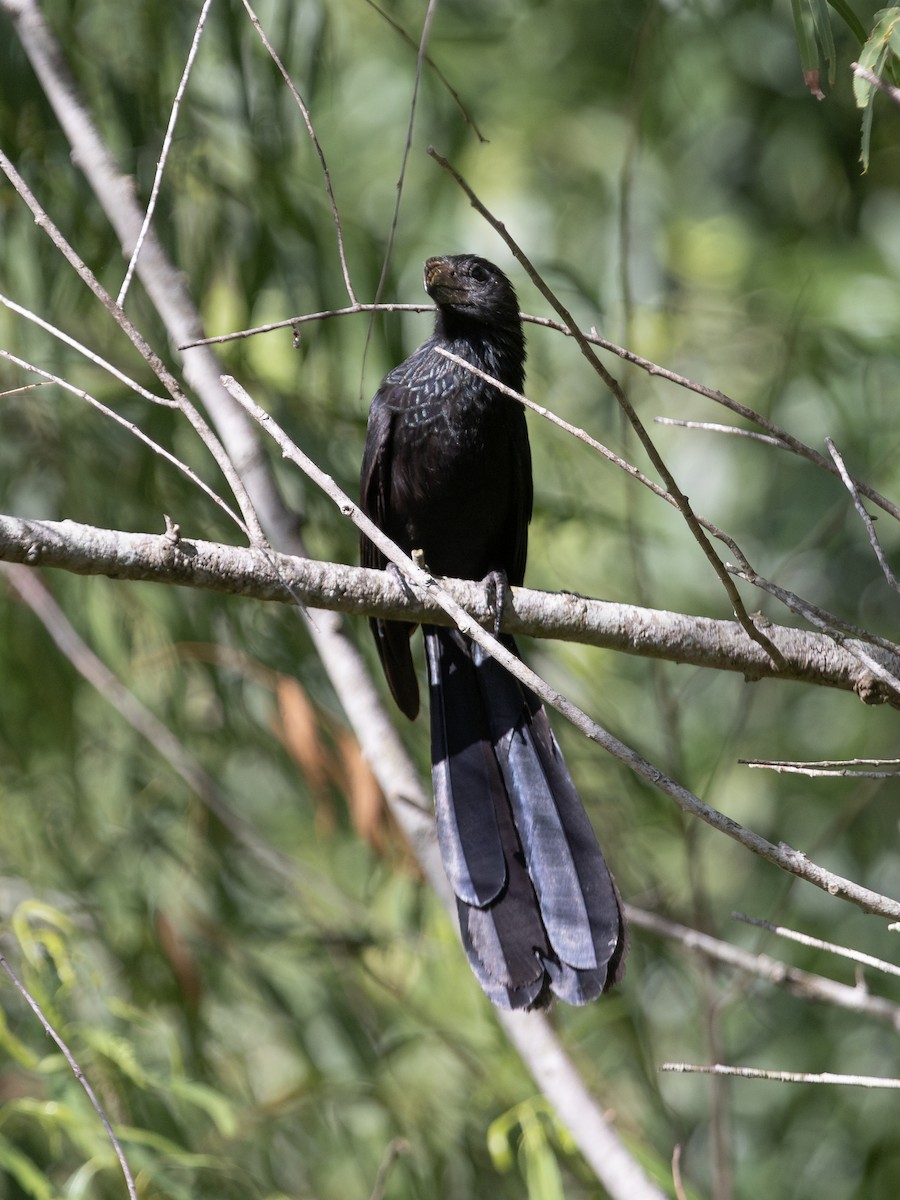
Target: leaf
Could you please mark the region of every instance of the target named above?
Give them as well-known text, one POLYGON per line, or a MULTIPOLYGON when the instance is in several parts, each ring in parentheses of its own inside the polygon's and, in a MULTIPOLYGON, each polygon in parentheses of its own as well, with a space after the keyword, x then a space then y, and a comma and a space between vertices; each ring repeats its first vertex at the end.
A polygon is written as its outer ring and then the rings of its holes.
POLYGON ((819 86, 819 52, 815 34, 815 28, 812 13, 809 7, 810 0, 791 0, 793 17, 804 79, 812 94, 819 99, 823 99, 824 95, 819 86))
MULTIPOLYGON (((860 66, 881 77, 890 58, 900 53, 900 7, 895 6, 876 13, 876 23, 860 53, 858 61, 860 66)), ((866 80, 855 75, 853 84, 857 107, 864 109, 861 128, 861 147, 860 158, 865 172, 868 168, 871 133, 876 89, 866 80)))
POLYGON ((828 0, 829 4, 842 19, 862 45, 866 40, 866 30, 856 14, 845 0, 828 0))
POLYGON ((828 6, 825 0, 809 0, 816 39, 821 49, 821 53, 826 63, 829 85, 833 86, 836 72, 836 54, 833 34, 828 6))

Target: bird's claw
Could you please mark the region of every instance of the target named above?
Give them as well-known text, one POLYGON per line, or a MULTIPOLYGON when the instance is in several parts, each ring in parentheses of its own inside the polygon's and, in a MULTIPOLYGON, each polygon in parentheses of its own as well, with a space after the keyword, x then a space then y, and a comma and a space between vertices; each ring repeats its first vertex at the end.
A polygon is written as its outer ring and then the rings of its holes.
POLYGON ((415 599, 415 593, 403 571, 394 562, 389 562, 386 566, 385 570, 402 590, 407 600, 411 601, 415 599))
POLYGON ((495 637, 499 637, 501 632, 501 625, 504 607, 509 590, 508 578, 505 572, 498 570, 487 573, 482 582, 485 589, 487 606, 493 611, 494 620, 492 632, 495 637))

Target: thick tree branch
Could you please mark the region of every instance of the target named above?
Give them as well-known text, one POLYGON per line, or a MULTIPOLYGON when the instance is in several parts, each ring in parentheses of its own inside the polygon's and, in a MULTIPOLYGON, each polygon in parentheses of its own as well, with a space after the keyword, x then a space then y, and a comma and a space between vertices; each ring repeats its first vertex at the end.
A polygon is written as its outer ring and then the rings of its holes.
MULTIPOLYGON (((390 573, 185 538, 176 529, 157 535, 101 529, 72 522, 33 521, 0 515, 0 561, 59 568, 78 574, 182 585, 222 593, 348 613, 451 625, 451 618, 428 596, 409 595, 390 573)), ((738 623, 593 599, 567 592, 551 593, 511 587, 504 610, 502 628, 511 634, 568 641, 681 664, 738 672, 750 680, 776 678, 854 691, 867 703, 899 703, 895 693, 880 685, 852 652, 825 635, 774 625, 766 630, 785 658, 785 669, 776 670, 769 655, 747 637, 738 623)), ((442 581, 444 587, 484 628, 493 628, 494 612, 482 584, 462 580, 442 581)), ((900 661, 886 651, 867 646, 867 650, 892 671, 900 671, 900 661)))

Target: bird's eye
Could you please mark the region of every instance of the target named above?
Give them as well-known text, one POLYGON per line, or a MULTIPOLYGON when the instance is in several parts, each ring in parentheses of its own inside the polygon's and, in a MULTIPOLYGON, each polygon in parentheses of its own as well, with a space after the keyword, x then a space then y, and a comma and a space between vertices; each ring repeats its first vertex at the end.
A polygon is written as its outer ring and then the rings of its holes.
POLYGON ((485 282, 488 278, 488 272, 479 264, 475 263, 470 267, 469 274, 471 278, 477 282, 485 282))

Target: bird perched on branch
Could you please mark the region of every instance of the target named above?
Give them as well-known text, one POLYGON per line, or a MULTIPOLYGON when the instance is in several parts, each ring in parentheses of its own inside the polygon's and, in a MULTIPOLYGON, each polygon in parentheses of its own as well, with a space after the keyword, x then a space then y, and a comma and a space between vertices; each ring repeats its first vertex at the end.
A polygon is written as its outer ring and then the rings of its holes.
MULTIPOLYGON (((503 1008, 546 1007, 553 993, 572 1004, 583 1004, 607 990, 619 976, 625 951, 625 927, 616 889, 540 702, 480 647, 456 630, 425 625, 436 821, 444 866, 456 896, 463 944, 476 976, 492 1002, 503 1008)), ((493 581, 495 587, 523 584, 532 504, 531 458, 523 406, 437 351, 445 348, 518 392, 524 385, 525 342, 515 293, 507 277, 493 264, 471 254, 430 258, 425 265, 425 288, 437 305, 434 334, 385 378, 371 405, 361 479, 361 506, 370 518, 407 553, 420 552, 429 571, 440 576, 493 581)), ((419 693, 410 644, 412 624, 374 619, 371 624, 390 689, 401 710, 411 719, 418 715, 419 693)), ((363 536, 360 555, 364 566, 385 569, 384 556, 363 536)), ((502 642, 516 654, 515 642, 505 635, 502 642)))

